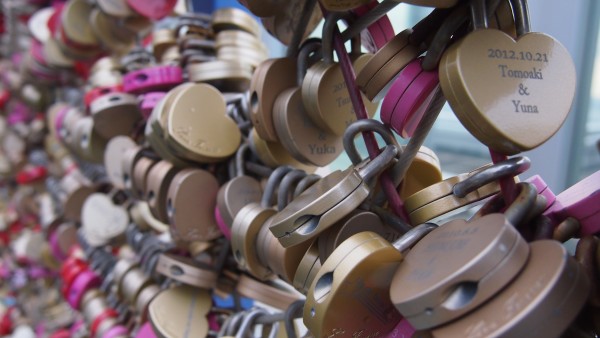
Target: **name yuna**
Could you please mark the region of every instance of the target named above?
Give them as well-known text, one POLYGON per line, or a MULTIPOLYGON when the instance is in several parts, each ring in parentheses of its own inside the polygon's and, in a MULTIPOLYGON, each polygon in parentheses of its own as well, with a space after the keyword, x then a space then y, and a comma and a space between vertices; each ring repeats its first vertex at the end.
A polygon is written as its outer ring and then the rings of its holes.
POLYGON ((530 70, 517 70, 509 68, 508 65, 498 65, 499 70, 500 69, 502 77, 514 78, 523 79, 534 79, 543 80, 543 75, 540 69, 534 67, 530 70))
POLYGON ((539 113, 537 105, 527 104, 522 103, 521 100, 511 100, 516 113, 539 113))

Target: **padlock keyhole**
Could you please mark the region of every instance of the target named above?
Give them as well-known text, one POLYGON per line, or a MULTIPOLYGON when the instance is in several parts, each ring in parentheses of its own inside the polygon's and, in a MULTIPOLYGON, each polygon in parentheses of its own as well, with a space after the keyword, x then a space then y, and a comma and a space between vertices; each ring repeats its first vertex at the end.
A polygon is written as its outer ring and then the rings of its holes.
POLYGON ((322 302, 325 298, 331 291, 333 282, 333 272, 327 272, 319 278, 315 286, 314 293, 314 297, 318 302, 322 302))
POLYGON ((467 282, 463 282, 457 285, 453 291, 449 295, 446 299, 443 304, 444 307, 451 310, 457 310, 465 307, 474 299, 478 289, 478 282, 468 281, 467 282))
POLYGON ((308 235, 316 230, 317 226, 319 223, 321 217, 313 215, 306 215, 297 219, 295 222, 296 229, 295 232, 301 235, 308 235))

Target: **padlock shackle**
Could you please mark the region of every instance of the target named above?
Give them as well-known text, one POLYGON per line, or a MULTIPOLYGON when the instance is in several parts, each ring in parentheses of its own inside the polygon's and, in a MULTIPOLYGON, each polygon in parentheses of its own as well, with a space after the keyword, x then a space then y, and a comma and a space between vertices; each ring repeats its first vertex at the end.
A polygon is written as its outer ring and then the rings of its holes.
POLYGON ((323 55, 323 52, 321 40, 313 38, 307 40, 300 46, 297 58, 297 83, 300 88, 309 67, 311 63, 309 59, 315 58, 316 59, 321 59, 323 55))
POLYGON ((242 144, 241 144, 236 153, 235 158, 235 175, 236 177, 240 177, 246 175, 244 163, 244 157, 249 149, 249 145, 248 143, 244 143, 242 144))
POLYGON ((374 132, 380 135, 386 143, 386 144, 396 146, 400 151, 400 147, 391 130, 380 122, 373 119, 361 119, 363 120, 358 120, 349 125, 343 135, 343 145, 346 152, 351 161, 355 165, 357 165, 363 161, 355 145, 354 140, 359 133, 370 132, 374 132))
POLYGON ((397 162, 397 156, 399 152, 397 147, 393 145, 387 145, 384 149, 378 156, 371 160, 361 167, 356 167, 355 169, 365 182, 370 182, 389 167, 393 165, 397 162))
MULTIPOLYGON (((350 14, 346 12, 331 12, 326 18, 323 26, 322 39, 323 57, 323 61, 328 64, 332 64, 334 63, 333 59, 334 49, 333 45, 334 41, 334 35, 336 34, 337 26, 337 22, 340 20, 345 20, 347 21, 352 20, 350 14)), ((358 36, 353 38, 351 46, 352 46, 352 51, 356 53, 360 52, 360 43, 356 43, 361 36, 358 36)))
POLYGON ((415 245, 415 244, 432 231, 439 227, 438 225, 433 223, 423 223, 413 228, 407 232, 400 238, 392 244, 396 249, 402 253, 404 253, 415 245))
POLYGON ((269 177, 260 203, 262 207, 267 208, 272 205, 274 193, 279 184, 285 175, 289 172, 293 170, 293 168, 289 166, 280 166, 273 171, 269 177))
POLYGON ((294 199, 311 186, 322 178, 321 176, 314 174, 310 174, 300 180, 296 186, 293 195, 294 199))
POLYGON ((527 0, 510 0, 511 6, 513 10, 517 32, 517 36, 521 36, 531 31, 530 20, 528 5, 527 0))
POLYGON ((468 194, 482 187, 487 184, 505 177, 516 176, 524 172, 530 168, 531 163, 528 157, 522 156, 514 157, 487 167, 475 173, 464 180, 454 185, 453 190, 453 194, 458 197, 463 198, 468 194))
POLYGON ((277 201, 277 206, 278 212, 285 208, 288 203, 288 199, 292 190, 293 186, 302 179, 308 175, 305 171, 298 169, 294 169, 286 174, 282 179, 280 183, 278 188, 277 201))

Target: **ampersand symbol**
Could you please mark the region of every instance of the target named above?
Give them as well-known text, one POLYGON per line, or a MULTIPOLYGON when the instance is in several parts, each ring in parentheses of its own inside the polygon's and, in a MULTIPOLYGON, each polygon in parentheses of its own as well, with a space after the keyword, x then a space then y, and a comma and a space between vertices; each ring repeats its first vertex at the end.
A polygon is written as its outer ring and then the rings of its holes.
POLYGON ((524 84, 519 84, 519 94, 523 96, 524 95, 528 96, 531 94, 528 92, 528 88, 523 85, 524 84))

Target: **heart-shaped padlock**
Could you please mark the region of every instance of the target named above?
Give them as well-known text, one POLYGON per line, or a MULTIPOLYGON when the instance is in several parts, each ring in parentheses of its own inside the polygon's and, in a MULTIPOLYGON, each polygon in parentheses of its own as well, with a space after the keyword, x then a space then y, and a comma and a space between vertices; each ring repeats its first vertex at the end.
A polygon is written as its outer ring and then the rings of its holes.
POLYGON ((529 33, 527 14, 524 1, 512 1, 517 20, 519 37, 515 40, 507 34, 499 30, 483 29, 486 25, 485 5, 481 4, 473 11, 480 16, 473 18, 477 29, 449 48, 441 59, 439 70, 441 87, 455 113, 463 125, 479 140, 497 152, 510 155, 537 147, 554 135, 566 119, 574 97, 576 76, 573 63, 566 48, 552 37, 541 33, 529 33))
MULTIPOLYGON (((302 82, 302 99, 307 112, 312 121, 323 130, 338 136, 343 135, 345 128, 357 119, 350 99, 350 95, 343 76, 341 66, 333 61, 333 52, 332 43, 337 21, 342 15, 329 15, 324 26, 323 51, 323 61, 318 62, 309 68, 302 82)), ((374 55, 360 53, 360 40, 354 39, 352 45, 353 67, 358 74, 374 55)), ((370 118, 374 115, 377 105, 363 97, 363 103, 370 118)))

